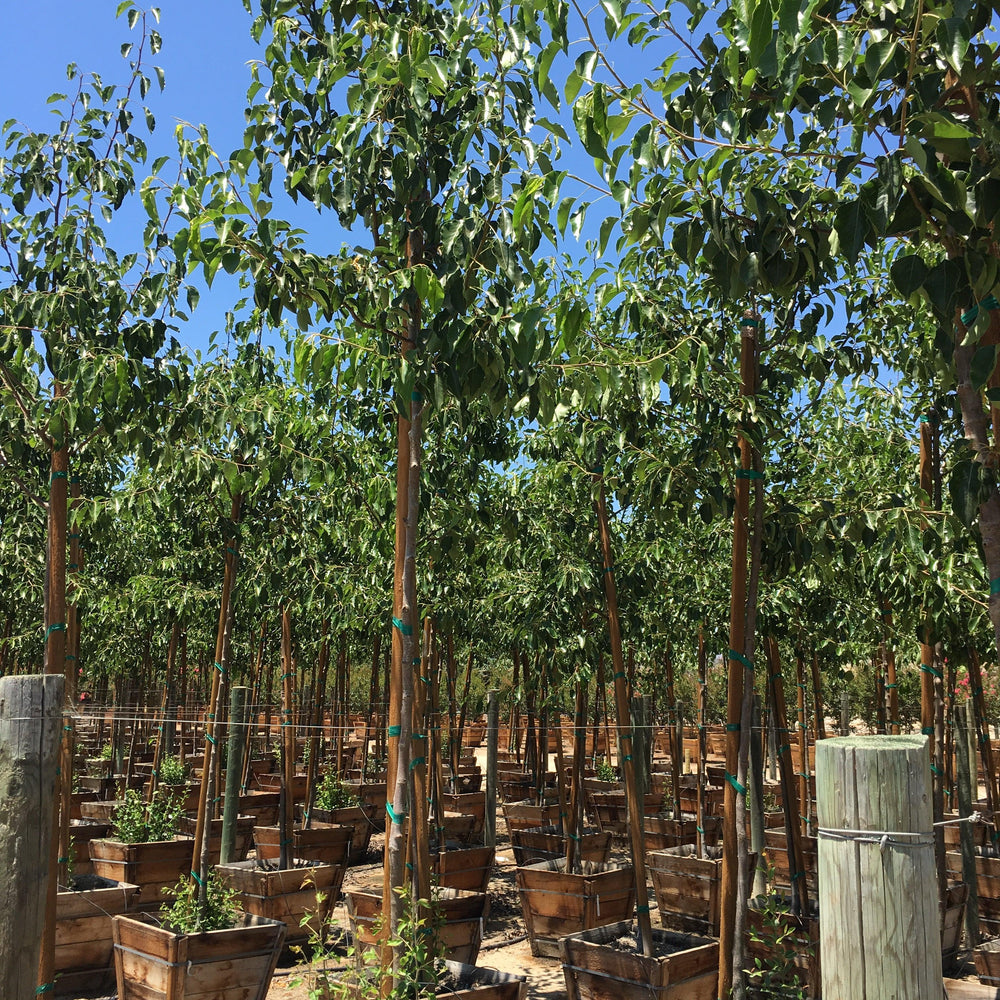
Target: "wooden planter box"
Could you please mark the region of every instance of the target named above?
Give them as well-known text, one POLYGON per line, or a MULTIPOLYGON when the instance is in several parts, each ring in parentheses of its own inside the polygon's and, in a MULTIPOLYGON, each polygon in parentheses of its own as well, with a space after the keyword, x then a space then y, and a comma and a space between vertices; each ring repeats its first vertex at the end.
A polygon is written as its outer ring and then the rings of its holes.
POLYGON ((953 969, 956 964, 963 931, 964 917, 969 889, 967 884, 963 882, 949 883, 943 904, 939 907, 941 911, 941 937, 943 969, 947 971, 953 969))
POLYGON ((441 793, 441 800, 442 808, 448 812, 465 814, 474 817, 470 833, 470 839, 481 841, 485 823, 486 801, 485 792, 476 791, 461 793, 441 793))
MULTIPOLYGON (((600 830, 608 831, 617 836, 626 836, 628 829, 626 796, 625 792, 594 792, 593 799, 596 823, 600 830)), ((662 810, 665 796, 659 793, 647 793, 644 797, 643 811, 645 816, 655 816, 662 810)))
POLYGON ((285 943, 292 944, 308 940, 312 932, 321 935, 329 914, 339 898, 345 871, 344 864, 330 864, 295 859, 293 868, 283 869, 253 860, 217 866, 216 872, 230 887, 238 892, 240 905, 247 913, 283 922, 287 927, 285 943))
POLYGON ((486 734, 487 726, 486 722, 474 722, 476 723, 467 724, 463 732, 462 739, 462 745, 466 748, 475 748, 480 747, 486 734))
MULTIPOLYGON (((985 934, 1000 935, 1000 857, 995 854, 992 848, 976 849, 976 872, 978 895, 979 918, 981 929, 985 934)), ((961 852, 946 852, 945 865, 948 878, 960 882, 963 877, 961 852)))
MULTIPOLYGON (((346 867, 353 831, 351 827, 331 825, 304 830, 298 829, 293 831, 292 855, 297 858, 340 865, 346 867)), ((254 835, 257 859, 274 860, 280 858, 280 828, 276 826, 262 827, 254 827, 254 835)))
POLYGON ((277 824, 280 804, 280 792, 251 791, 240 796, 238 802, 238 814, 254 816, 255 826, 268 826, 277 824))
MULTIPOLYGON (((568 839, 557 826, 530 829, 515 829, 510 831, 511 843, 517 866, 522 867, 566 857, 568 844, 568 839)), ((611 845, 611 834, 607 832, 592 831, 581 833, 579 848, 581 860, 604 864, 609 860, 611 845)))
MULTIPOLYGON (((255 775, 259 788, 264 791, 280 792, 284 780, 282 774, 262 774, 255 775)), ((295 774, 293 779, 291 792, 295 801, 303 801, 305 797, 307 780, 307 774, 295 774)))
MULTIPOLYGON (((819 931, 819 915, 814 909, 808 918, 795 916, 774 906, 766 907, 763 896, 750 901, 748 911, 746 943, 748 961, 747 978, 752 995, 769 995, 753 992, 754 985, 759 983, 760 972, 756 966, 756 961, 771 971, 771 984, 790 988, 795 980, 812 1000, 820 997, 822 982, 820 964, 819 931), (782 962, 786 963, 784 969, 776 967, 782 962)), ((783 907, 788 901, 781 899, 778 905, 783 907)))
POLYGON ((256 916, 244 915, 234 928, 197 934, 178 934, 156 925, 151 917, 114 916, 112 924, 118 1000, 261 1000, 265 999, 285 938, 285 924, 256 916))
POLYGON ((515 802, 523 800, 529 795, 534 787, 534 780, 532 775, 518 771, 498 771, 497 785, 499 798, 505 802, 515 802))
MULTIPOLYGON (((440 905, 444 921, 440 931, 440 940, 447 960, 474 965, 481 945, 483 923, 489 912, 489 899, 486 894, 440 887, 432 890, 435 901, 440 905)), ((352 932, 358 944, 368 948, 377 944, 380 939, 376 929, 382 918, 382 893, 380 888, 361 889, 347 889, 345 893, 352 932)), ((360 948, 357 957, 360 964, 364 957, 360 948)))
MULTIPOLYGON (((643 821, 645 848, 650 852, 697 844, 697 820, 693 818, 676 820, 658 816, 644 816, 643 821)), ((708 847, 717 844, 721 833, 721 819, 706 815, 703 825, 705 843, 708 847)))
POLYGON ((383 780, 378 782, 353 782, 349 781, 344 784, 354 789, 362 806, 371 807, 371 819, 375 832, 380 833, 385 831, 386 811, 386 797, 387 783, 383 780))
POLYGON ((567 936, 559 943, 568 1000, 716 1000, 718 972, 718 942, 662 930, 653 930, 655 957, 648 957, 614 946, 616 941, 637 934, 636 924, 625 921, 567 936))
POLYGON ((563 936, 621 921, 631 919, 635 903, 634 873, 631 867, 582 862, 580 874, 567 871, 565 858, 517 868, 516 875, 523 913, 533 956, 559 957, 558 941, 563 936))
POLYGON ((325 824, 350 827, 352 831, 347 860, 349 864, 357 864, 366 856, 375 826, 373 820, 374 807, 357 805, 330 810, 313 809, 309 819, 315 822, 317 826, 325 824))
POLYGON ((93 866, 90 855, 90 841, 108 836, 111 824, 88 820, 71 820, 69 831, 71 848, 72 868, 73 873, 80 876, 93 874, 93 866))
POLYGON ((83 818, 81 807, 83 803, 97 801, 98 797, 97 793, 92 791, 71 792, 70 803, 70 820, 79 820, 83 818))
POLYGON ((110 823, 114 810, 121 804, 121 800, 91 799, 81 802, 79 809, 81 818, 92 822, 105 823, 110 823))
POLYGON ((990 987, 1000 987, 1000 938, 979 944, 973 951, 975 966, 980 983, 990 987))
POLYGON ((95 874, 116 882, 124 882, 138 886, 140 893, 137 908, 143 910, 157 909, 167 896, 167 891, 190 871, 194 846, 192 838, 175 838, 174 840, 131 844, 112 839, 98 839, 90 842, 90 854, 95 874))
POLYGON ((437 877, 438 884, 443 887, 482 893, 486 893, 493 868, 495 851, 493 847, 472 847, 446 850, 442 852, 436 852, 432 846, 430 855, 432 871, 437 877))
MULTIPOLYGON (((241 861, 245 860, 253 843, 255 821, 253 816, 237 816, 236 823, 235 847, 233 861, 241 861)), ((210 822, 209 861, 212 866, 220 863, 223 819, 212 819, 210 822)), ((196 820, 188 817, 182 817, 179 824, 180 832, 193 838, 196 826, 196 820)))
MULTIPOLYGON (((719 936, 722 847, 707 847, 708 858, 700 858, 694 845, 683 846, 652 852, 647 855, 648 868, 652 879, 661 924, 665 928, 715 937, 719 936)), ((756 866, 756 855, 751 855, 748 876, 748 887, 752 883, 756 866)))
POLYGON ((536 805, 526 801, 513 803, 503 803, 502 810, 509 832, 518 829, 536 829, 544 827, 552 827, 559 824, 559 807, 557 802, 543 805, 536 805))
POLYGON ((88 881, 95 883, 92 887, 81 890, 62 890, 57 893, 56 911, 55 970, 57 974, 55 992, 62 995, 84 992, 109 985, 113 977, 112 916, 126 912, 138 898, 138 886, 89 875, 88 881))
MULTIPOLYGON (((765 829, 765 854, 769 863, 774 869, 773 886, 778 893, 790 894, 791 884, 791 875, 787 845, 787 837, 784 828, 765 829)), ((814 888, 817 884, 817 869, 818 855, 817 838, 810 836, 803 836, 802 841, 808 884, 814 888)))

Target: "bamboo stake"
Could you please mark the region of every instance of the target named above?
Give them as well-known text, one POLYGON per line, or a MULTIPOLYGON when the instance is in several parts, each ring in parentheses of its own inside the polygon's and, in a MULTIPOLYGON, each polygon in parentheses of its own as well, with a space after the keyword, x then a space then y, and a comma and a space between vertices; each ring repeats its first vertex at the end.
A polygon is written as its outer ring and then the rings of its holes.
MULTIPOLYGON (((313 705, 309 743, 309 761, 307 770, 306 793, 302 826, 305 830, 310 827, 312 809, 315 799, 318 770, 318 761, 320 753, 320 733, 323 721, 329 652, 328 644, 329 618, 324 617, 321 626, 321 641, 317 669, 317 681, 313 699, 313 705)), ((338 758, 336 770, 338 777, 342 772, 338 758)))
POLYGON ((629 715, 629 694, 626 681, 610 535, 604 491, 603 474, 598 470, 595 474, 595 499, 603 562, 603 574, 614 674, 613 678, 619 740, 624 751, 621 762, 625 781, 631 849, 635 880, 638 935, 644 956, 653 957, 653 941, 647 888, 642 805, 637 798, 635 765, 632 756, 633 743, 629 715))
POLYGON ((821 674, 819 669, 818 654, 814 646, 811 659, 812 680, 814 700, 814 741, 826 739, 825 710, 821 674))
MULTIPOLYGON (((470 645, 460 707, 457 735, 457 741, 458 759, 460 760, 463 747, 464 731, 466 721, 470 688, 471 678, 473 669, 474 655, 473 647, 470 640, 470 645)), ((454 776, 457 781, 458 772, 456 769, 454 776)))
POLYGON ((673 801, 673 818, 679 822, 682 818, 680 806, 681 770, 681 763, 683 752, 682 733, 675 732, 678 715, 674 676, 674 667, 669 643, 667 643, 664 655, 664 662, 666 674, 668 709, 668 733, 670 738, 671 754, 671 777, 673 801))

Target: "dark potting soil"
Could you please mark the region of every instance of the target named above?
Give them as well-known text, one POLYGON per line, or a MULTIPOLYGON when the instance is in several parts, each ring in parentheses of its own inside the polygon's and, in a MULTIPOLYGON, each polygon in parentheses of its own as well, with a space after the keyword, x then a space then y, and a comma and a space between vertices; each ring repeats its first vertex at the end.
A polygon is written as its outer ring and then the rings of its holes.
POLYGON ((111 887, 115 884, 108 879, 92 874, 76 875, 72 876, 67 887, 69 891, 80 892, 111 887))

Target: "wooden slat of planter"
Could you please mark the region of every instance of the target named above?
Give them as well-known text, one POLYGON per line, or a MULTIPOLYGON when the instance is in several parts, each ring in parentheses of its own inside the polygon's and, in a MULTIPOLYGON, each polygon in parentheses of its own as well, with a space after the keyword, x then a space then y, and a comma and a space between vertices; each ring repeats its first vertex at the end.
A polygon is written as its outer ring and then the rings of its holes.
MULTIPOLYGON (((352 838, 352 827, 331 826, 321 828, 304 830, 294 830, 293 835, 293 853, 297 857, 312 861, 320 861, 332 864, 342 864, 346 861, 352 838)), ((272 860, 279 857, 280 849, 280 827, 255 827, 254 835, 258 858, 272 860)))
POLYGON ((702 938, 657 930, 653 931, 654 950, 663 950, 668 944, 679 950, 661 957, 647 958, 633 952, 612 948, 612 943, 626 934, 634 934, 634 924, 622 922, 566 937, 560 943, 568 1000, 660 1000, 715 1000, 718 969, 718 943, 702 938))

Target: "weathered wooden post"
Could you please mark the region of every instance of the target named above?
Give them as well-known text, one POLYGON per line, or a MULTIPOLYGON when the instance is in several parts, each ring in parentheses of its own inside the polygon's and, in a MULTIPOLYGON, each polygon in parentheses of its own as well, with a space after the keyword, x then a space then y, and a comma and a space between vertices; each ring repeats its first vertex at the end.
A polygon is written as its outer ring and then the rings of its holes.
POLYGON ((484 846, 496 848, 497 768, 498 748, 499 696, 498 690, 489 690, 487 694, 487 756, 486 779, 486 807, 484 825, 484 846))
POLYGON ((242 776, 242 764, 248 729, 247 700, 249 688, 241 686, 233 686, 231 693, 226 778, 223 808, 223 815, 220 857, 221 864, 227 864, 235 860, 236 827, 239 802, 239 793, 242 776))
POLYGON ((0 883, 0 996, 7 1000, 29 1000, 37 995, 40 947, 43 934, 53 828, 53 810, 62 722, 65 679, 61 673, 0 678, 0 854, 8 871, 0 883))
POLYGON ((934 849, 932 789, 928 740, 922 736, 863 736, 820 740, 816 746, 819 859, 820 939, 823 998, 827 1000, 934 1000, 943 996, 941 947, 934 849))

